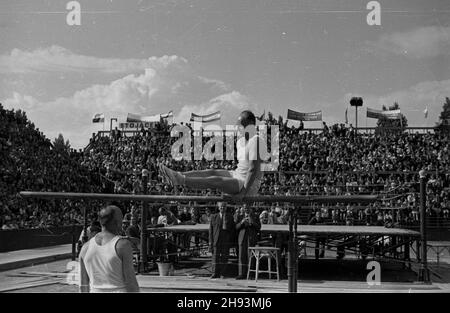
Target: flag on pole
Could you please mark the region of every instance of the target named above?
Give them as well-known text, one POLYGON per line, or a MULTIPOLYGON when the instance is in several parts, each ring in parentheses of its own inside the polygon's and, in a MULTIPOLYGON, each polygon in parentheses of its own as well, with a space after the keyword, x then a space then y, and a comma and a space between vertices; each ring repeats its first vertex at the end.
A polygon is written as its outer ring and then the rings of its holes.
POLYGON ((426 107, 424 111, 424 117, 427 118, 428 116, 428 108, 426 107))
POLYGON ((381 110, 373 109, 368 107, 367 109, 366 116, 368 118, 373 118, 377 119, 381 118, 381 110))
POLYGON ((103 123, 104 121, 104 113, 97 113, 96 115, 95 113, 92 119, 92 122, 95 123, 103 123))
POLYGON ((169 112, 165 114, 161 114, 160 117, 164 119, 166 118, 173 117, 173 111, 169 111, 169 112))
POLYGON ((205 115, 199 115, 192 113, 191 114, 190 122, 200 122, 204 123, 211 122, 215 121, 220 120, 221 116, 221 112, 219 111, 213 113, 205 115))

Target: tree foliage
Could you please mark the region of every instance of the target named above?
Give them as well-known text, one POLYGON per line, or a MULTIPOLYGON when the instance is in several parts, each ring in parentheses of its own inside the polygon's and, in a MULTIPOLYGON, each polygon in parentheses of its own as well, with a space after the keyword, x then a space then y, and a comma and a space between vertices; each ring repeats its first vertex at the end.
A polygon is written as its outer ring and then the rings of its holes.
POLYGON ((446 97, 443 107, 443 109, 441 113, 439 118, 440 122, 441 125, 450 126, 450 98, 448 97, 446 97))
POLYGON ((65 141, 63 135, 60 133, 57 138, 56 137, 53 143, 53 148, 56 152, 65 153, 69 153, 71 147, 69 141, 65 141))

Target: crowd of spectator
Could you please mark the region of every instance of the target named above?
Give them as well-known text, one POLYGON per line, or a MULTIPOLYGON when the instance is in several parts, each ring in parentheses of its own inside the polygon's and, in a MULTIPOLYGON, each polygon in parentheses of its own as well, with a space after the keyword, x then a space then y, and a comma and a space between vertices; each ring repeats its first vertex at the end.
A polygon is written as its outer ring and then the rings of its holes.
MULTIPOLYGON (((343 124, 325 126, 321 132, 304 129, 303 125, 290 127, 280 117, 277 121, 270 114, 264 123, 279 126, 279 171, 265 173, 260 194, 273 194, 338 195, 383 193, 396 200, 362 208, 358 204, 348 207, 333 205, 323 208, 312 207, 310 216, 301 223, 307 223, 309 218, 318 214, 329 223, 342 224, 363 224, 372 225, 400 220, 413 224, 418 218, 418 170, 425 169, 430 173, 427 190, 428 214, 445 220, 449 218, 450 159, 448 134, 438 133, 391 132, 387 134, 360 132, 343 124), (396 211, 386 210, 394 207, 396 211)), ((25 201, 16 196, 19 190, 122 193, 139 194, 143 192, 141 172, 145 169, 149 170, 148 194, 192 194, 209 195, 216 194, 215 190, 197 191, 180 187, 175 189, 164 183, 157 170, 160 163, 180 171, 214 168, 234 169, 237 160, 176 160, 172 158, 171 146, 178 139, 170 136, 170 127, 166 123, 153 130, 142 129, 131 135, 116 129, 109 135, 93 137, 87 149, 83 151, 63 153, 53 148, 51 143, 26 117, 22 111, 8 111, 0 107, 0 176, 0 195, 1 224, 3 229, 43 227, 54 225, 68 225, 82 219, 81 204, 67 201, 25 201)), ((277 214, 284 205, 275 205, 266 210, 260 208, 258 213, 277 214)), ((126 204, 123 212, 138 215, 131 212, 133 205, 126 204)), ((204 211, 195 214, 199 217, 204 216, 204 211)))
POLYGON ((86 167, 82 166, 80 160, 82 153, 73 151, 61 151, 54 148, 51 141, 44 136, 42 132, 31 123, 23 111, 5 110, 0 103, 0 226, 2 230, 40 228, 69 225, 82 222, 83 217, 81 209, 81 204, 69 201, 50 201, 26 200, 19 197, 17 193, 24 190, 43 191, 55 191, 94 192, 100 190, 98 179, 86 167))
MULTIPOLYGON (((425 168, 430 174, 428 186, 428 212, 430 216, 447 219, 449 215, 450 160, 448 135, 440 133, 414 133, 408 132, 384 133, 357 133, 355 129, 342 124, 337 124, 329 127, 324 124, 323 132, 306 131, 302 126, 289 128, 283 119, 275 120, 270 116, 264 122, 269 125, 275 124, 279 125, 280 146, 280 171, 275 173, 265 173, 260 191, 261 194, 272 194, 339 195, 384 193, 389 196, 402 195, 394 201, 384 203, 380 209, 369 207, 362 209, 331 208, 321 214, 330 219, 332 223, 347 224, 354 220, 361 224, 378 224, 400 219, 400 214, 392 214, 386 207, 401 209, 401 220, 405 223, 413 223, 417 221, 418 197, 418 171, 425 168), (342 212, 333 215, 337 211, 342 212)), ((237 161, 221 160, 208 161, 202 160, 174 160, 171 156, 171 147, 177 138, 172 138, 168 129, 164 131, 154 132, 143 130, 131 136, 117 131, 114 136, 99 137, 92 145, 90 152, 84 155, 83 164, 114 182, 113 192, 142 193, 141 171, 144 167, 150 170, 149 193, 162 194, 187 194, 194 193, 204 195, 216 194, 214 190, 203 191, 189 190, 182 188, 173 189, 162 181, 157 170, 159 162, 180 171, 214 168, 234 169, 237 161)))

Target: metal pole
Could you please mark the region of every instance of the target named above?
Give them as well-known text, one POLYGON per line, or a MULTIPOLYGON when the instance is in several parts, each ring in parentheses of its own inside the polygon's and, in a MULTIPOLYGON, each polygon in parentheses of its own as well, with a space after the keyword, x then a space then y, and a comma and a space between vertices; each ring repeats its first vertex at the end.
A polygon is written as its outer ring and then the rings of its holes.
POLYGON ((421 264, 419 272, 419 280, 429 284, 430 281, 430 276, 427 261, 427 236, 426 225, 427 221, 426 214, 426 173, 424 169, 419 172, 420 180, 420 222, 421 244, 421 264))
POLYGON ((295 292, 294 289, 295 289, 294 284, 294 277, 293 258, 295 257, 293 253, 294 252, 293 245, 293 235, 294 237, 293 230, 293 211, 290 207, 289 210, 289 230, 288 251, 288 274, 287 272, 288 278, 288 292, 291 293, 295 292))
MULTIPOLYGON (((148 203, 142 200, 141 221, 141 259, 143 271, 145 272, 148 259, 147 252, 147 241, 148 237, 147 232, 148 234, 147 227, 148 204, 148 203)), ((142 184, 143 194, 147 194, 148 192, 148 170, 144 169, 142 171, 142 184)))
POLYGON ((308 204, 312 202, 321 203, 352 203, 356 202, 367 203, 383 200, 382 195, 366 195, 344 196, 303 196, 297 195, 289 196, 275 195, 253 196, 244 197, 243 199, 237 199, 231 196, 200 196, 146 195, 122 194, 77 193, 59 192, 43 192, 23 191, 19 193, 21 197, 26 198, 53 199, 68 199, 116 201, 140 201, 157 203, 170 201, 195 202, 227 202, 231 203, 256 202, 268 202, 272 203, 279 202, 289 202, 301 204, 308 204))
POLYGON ((72 224, 72 233, 71 231, 72 235, 72 261, 75 261, 76 259, 76 240, 75 231, 76 227, 75 229, 75 224, 72 224))
POLYGON ((291 292, 297 293, 297 289, 298 271, 298 253, 297 234, 297 208, 295 208, 294 211, 294 216, 293 243, 293 253, 294 257, 293 262, 294 268, 293 287, 293 291, 291 292))
MULTIPOLYGON (((87 221, 87 207, 85 206, 84 205, 83 214, 84 223, 83 228, 83 234, 82 241, 83 239, 83 244, 87 242, 88 241, 87 228, 88 228, 87 221)), ((86 203, 82 202, 82 205, 86 203)))
POLYGON ((358 127, 358 106, 355 106, 355 127, 357 133, 358 127))
POLYGON ((111 118, 110 121, 110 134, 112 130, 112 122, 113 120, 117 122, 117 118, 111 118))

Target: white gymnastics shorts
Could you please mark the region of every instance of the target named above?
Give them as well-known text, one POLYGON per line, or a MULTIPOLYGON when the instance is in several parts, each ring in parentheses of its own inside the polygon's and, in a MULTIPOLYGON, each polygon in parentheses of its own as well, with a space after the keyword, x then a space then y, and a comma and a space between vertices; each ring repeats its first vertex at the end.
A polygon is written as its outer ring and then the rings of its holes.
MULTIPOLYGON (((259 172, 258 176, 255 179, 247 194, 250 195, 257 195, 258 192, 261 184, 263 173, 259 172)), ((235 179, 239 182, 239 192, 243 189, 246 178, 246 175, 244 175, 237 171, 229 171, 230 176, 235 179)))
POLYGON ((238 180, 239 184, 239 191, 241 191, 244 186, 245 181, 246 177, 238 172, 236 171, 229 171, 229 173, 231 176, 233 178, 237 180, 238 180))

